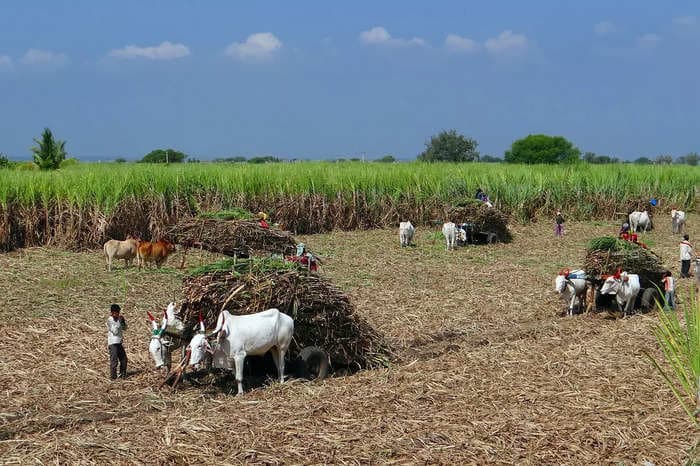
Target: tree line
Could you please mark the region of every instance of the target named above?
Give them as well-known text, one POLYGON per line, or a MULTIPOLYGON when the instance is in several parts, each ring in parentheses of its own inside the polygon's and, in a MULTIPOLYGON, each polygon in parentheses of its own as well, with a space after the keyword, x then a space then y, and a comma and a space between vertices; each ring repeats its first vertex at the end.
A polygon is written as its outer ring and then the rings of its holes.
MULTIPOLYGON (((603 164, 624 163, 620 158, 589 152, 582 153, 572 142, 561 136, 553 136, 541 134, 531 134, 513 142, 502 158, 491 155, 481 155, 477 149, 479 142, 452 129, 443 131, 433 136, 425 144, 425 150, 417 155, 417 160, 425 162, 472 162, 537 164, 579 163, 603 164)), ((65 146, 65 141, 55 139, 50 129, 45 127, 40 138, 34 139, 35 145, 31 147, 33 162, 26 165, 11 161, 6 155, 0 153, 0 168, 36 168, 46 170, 61 168, 71 164, 78 163, 77 159, 68 157, 65 146)), ((199 163, 199 159, 190 156, 180 151, 169 149, 155 149, 144 156, 136 163, 199 163)), ((654 158, 640 157, 630 162, 638 164, 684 164, 696 167, 700 161, 700 155, 696 152, 692 152, 676 158, 670 155, 663 154, 654 158)), ((213 162, 226 163, 280 163, 282 159, 272 156, 258 156, 249 158, 238 157, 216 158, 213 162)), ((399 161, 392 155, 386 155, 371 161, 382 163, 393 163, 399 161)), ((364 161, 364 156, 330 160, 333 162, 364 161)), ((113 160, 118 163, 126 163, 127 159, 121 157, 113 160)), ((296 159, 286 160, 293 163, 296 159)))

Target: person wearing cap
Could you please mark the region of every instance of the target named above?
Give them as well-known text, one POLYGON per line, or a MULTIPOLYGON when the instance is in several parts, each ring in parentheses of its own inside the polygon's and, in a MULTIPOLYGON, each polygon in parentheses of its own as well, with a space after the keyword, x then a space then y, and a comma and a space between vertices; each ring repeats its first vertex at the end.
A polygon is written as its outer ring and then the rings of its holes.
POLYGON ((123 316, 121 316, 121 307, 117 304, 110 305, 110 316, 107 320, 106 324, 108 331, 108 346, 110 358, 110 378, 113 380, 117 378, 117 365, 119 365, 119 377, 125 378, 127 373, 127 357, 123 345, 123 332, 127 329, 127 325, 123 316))
POLYGON ((680 276, 682 278, 690 278, 690 264, 692 257, 694 254, 692 246, 689 241, 689 235, 685 234, 682 241, 679 243, 681 267, 680 276))

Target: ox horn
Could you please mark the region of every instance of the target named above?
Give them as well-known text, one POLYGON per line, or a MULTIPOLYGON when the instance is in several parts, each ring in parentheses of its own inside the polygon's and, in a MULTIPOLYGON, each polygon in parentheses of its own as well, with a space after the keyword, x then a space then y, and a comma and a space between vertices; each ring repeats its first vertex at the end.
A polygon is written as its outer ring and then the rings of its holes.
POLYGON ((200 310, 198 315, 199 321, 200 330, 203 334, 205 331, 205 326, 202 311, 200 310))
POLYGON ((151 311, 147 311, 147 314, 150 321, 152 325, 154 331, 158 329, 158 325, 155 318, 150 312, 151 311))

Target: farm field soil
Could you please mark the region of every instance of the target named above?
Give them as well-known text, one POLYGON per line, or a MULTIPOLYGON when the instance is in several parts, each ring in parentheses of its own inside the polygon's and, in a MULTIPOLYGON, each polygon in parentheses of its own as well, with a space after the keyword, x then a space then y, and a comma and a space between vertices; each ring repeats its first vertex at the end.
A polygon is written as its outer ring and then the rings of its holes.
MULTIPOLYGON (((643 355, 643 350, 660 357, 652 332, 657 313, 614 319, 606 313, 561 317, 561 304, 553 292, 553 280, 559 268, 581 266, 588 238, 617 232, 617 222, 568 223, 565 238, 556 241, 549 222, 513 227, 514 241, 508 245, 472 246, 448 253, 432 228, 418 228, 416 247, 400 249, 397 230, 339 232, 298 238, 325 258, 322 272, 348 293, 359 313, 386 335, 399 360, 390 367, 312 383, 296 380, 253 390, 238 398, 186 383, 181 391, 158 390, 162 375, 153 370, 148 355, 149 330, 145 310, 163 309, 168 301, 181 299, 181 252, 173 255, 164 269, 138 272, 135 268, 106 271, 100 251, 73 253, 51 248, 33 248, 0 255, 0 393, 0 463, 215 463, 443 463, 562 464, 639 463, 679 464, 697 438, 672 394, 643 355), (119 302, 130 327, 125 338, 130 376, 121 382, 108 381, 105 321, 110 302, 119 302)), ((662 218, 656 230, 642 237, 678 276, 678 238, 670 234, 670 223, 662 218)), ((186 262, 192 267, 216 259, 214 255, 189 251, 186 262)), ((693 214, 689 220, 691 240, 700 236, 699 218, 693 214)), ((680 299, 687 303, 690 280, 678 280, 680 299)))

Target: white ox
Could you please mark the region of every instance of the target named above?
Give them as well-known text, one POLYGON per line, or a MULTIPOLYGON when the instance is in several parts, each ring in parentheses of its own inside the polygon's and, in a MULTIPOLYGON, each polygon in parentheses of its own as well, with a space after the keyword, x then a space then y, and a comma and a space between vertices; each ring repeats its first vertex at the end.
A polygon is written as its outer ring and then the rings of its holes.
POLYGON ((619 310, 623 312, 623 317, 629 313, 634 309, 636 298, 641 288, 638 274, 629 274, 623 271, 618 279, 613 276, 607 278, 601 287, 600 294, 615 294, 619 310))
MULTIPOLYGON (((176 303, 172 302, 168 304, 167 308, 164 313, 160 328, 155 318, 150 312, 146 312, 152 325, 152 334, 149 346, 149 352, 154 362, 157 369, 169 366, 170 362, 170 357, 169 350, 163 343, 162 338, 166 328, 169 327, 173 330, 169 332, 176 334, 181 334, 184 329, 184 323, 176 316, 176 303)), ((200 330, 204 331, 203 323, 200 316, 200 330)))
POLYGON ((671 210, 672 224, 672 232, 675 234, 681 234, 686 221, 686 215, 684 211, 674 209, 671 210))
POLYGON ((111 271, 112 261, 115 259, 124 259, 125 263, 125 266, 129 266, 134 257, 136 257, 137 251, 138 240, 128 235, 126 240, 122 241, 112 239, 107 241, 103 246, 104 253, 108 270, 111 271))
POLYGON ((454 248, 456 237, 456 227, 455 223, 451 222, 444 223, 442 228, 442 232, 445 238, 446 244, 446 250, 453 250, 454 248))
MULTIPOLYGON (((235 369, 235 375, 238 386, 238 394, 243 394, 243 387, 242 383, 244 362, 247 355, 263 355, 271 350, 272 357, 278 369, 280 383, 284 382, 285 355, 289 348, 294 330, 293 318, 274 308, 254 314, 235 316, 225 310, 221 312, 217 321, 217 325, 211 335, 219 334, 219 346, 213 353, 213 368, 235 369)), ((190 352, 189 366, 199 364, 204 358, 207 352, 213 352, 203 331, 193 337, 188 348, 190 352)))
POLYGON ((409 220, 404 222, 400 222, 399 230, 399 234, 401 247, 410 246, 415 232, 415 228, 409 220))
POLYGON ((565 304, 568 304, 567 316, 573 315, 573 307, 578 299, 579 305, 579 309, 582 309, 583 304, 586 300, 587 283, 585 271, 581 270, 576 270, 569 272, 566 268, 559 273, 555 279, 555 291, 560 294, 565 304))
POLYGON ((647 230, 651 229, 651 220, 648 213, 646 209, 643 211, 634 211, 629 214, 629 222, 631 230, 634 233, 642 229, 646 232, 647 230))

